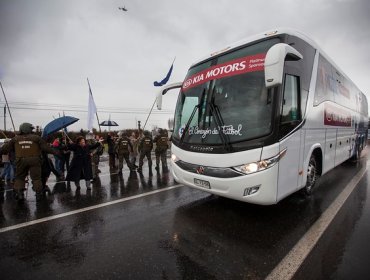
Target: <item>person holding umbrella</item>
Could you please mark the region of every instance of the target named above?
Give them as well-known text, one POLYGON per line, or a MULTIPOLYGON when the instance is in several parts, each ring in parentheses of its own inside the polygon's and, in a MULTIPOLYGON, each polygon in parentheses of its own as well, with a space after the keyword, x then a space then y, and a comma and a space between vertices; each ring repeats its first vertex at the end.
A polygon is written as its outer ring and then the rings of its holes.
POLYGON ((110 170, 111 172, 116 169, 116 165, 115 161, 116 161, 115 153, 114 148, 115 150, 115 141, 113 133, 109 132, 107 136, 107 140, 106 141, 108 145, 109 164, 110 170))
POLYGON ((76 139, 75 144, 71 141, 68 145, 69 150, 73 151, 73 155, 69 170, 67 171, 66 181, 73 181, 75 184, 77 189, 80 189, 80 180, 83 179, 85 180, 87 190, 90 190, 91 181, 93 178, 91 156, 91 151, 97 148, 101 145, 102 139, 94 144, 86 144, 86 141, 84 137, 81 136, 76 139))
MULTIPOLYGON (((62 130, 62 137, 55 139, 52 145, 55 150, 59 151, 59 155, 55 157, 55 168, 60 175, 56 177, 58 181, 64 180, 64 165, 67 165, 67 171, 69 168, 69 163, 70 151, 66 148, 67 146, 66 138, 68 138, 67 131, 67 127, 73 124, 79 120, 79 119, 72 116, 67 116, 63 115, 62 117, 57 118, 46 124, 42 132, 42 138, 46 138, 56 132, 62 130)), ((48 174, 48 172, 45 173, 48 174)))

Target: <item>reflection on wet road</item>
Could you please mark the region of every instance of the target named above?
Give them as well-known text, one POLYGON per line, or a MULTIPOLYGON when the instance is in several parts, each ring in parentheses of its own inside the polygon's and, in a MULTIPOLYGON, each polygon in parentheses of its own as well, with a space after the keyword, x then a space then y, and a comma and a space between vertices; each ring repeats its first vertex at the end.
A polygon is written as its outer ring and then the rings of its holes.
POLYGON ((144 169, 142 174, 127 171, 121 176, 117 172, 110 174, 106 161, 100 163, 100 167, 103 172, 97 180, 93 182, 91 190, 85 190, 84 181, 81 181, 81 189, 76 189, 74 183, 63 181, 58 183, 52 175, 48 181, 49 188, 51 189, 52 195, 48 195, 44 201, 36 203, 35 193, 32 190, 32 186, 28 186, 25 194, 26 198, 25 203, 21 204, 14 203, 12 192, 9 187, 5 192, 5 195, 1 196, 8 218, 0 220, 0 228, 6 227, 11 225, 42 218, 94 205, 151 191, 168 187, 174 185, 174 183, 170 173, 157 173, 153 176, 149 176, 144 172, 148 171, 144 169))
MULTIPOLYGON (((21 206, 13 201, 9 192, 5 193, 1 202, 0 229, 10 226, 103 204, 113 201, 117 203, 89 210, 0 233, 0 271, 3 279, 47 279, 51 277, 59 279, 209 279, 262 279, 267 276, 331 204, 355 174, 367 166, 365 158, 360 164, 345 163, 322 178, 320 187, 316 189, 313 196, 308 199, 296 193, 274 206, 256 206, 215 196, 182 186, 166 189, 176 184, 170 174, 155 174, 151 178, 144 169, 144 176, 126 171, 121 178, 116 174, 110 175, 103 161, 101 179, 95 183, 91 191, 87 191, 82 182, 80 191, 64 182, 54 184, 48 181, 53 193, 43 203, 37 204, 32 190, 28 190, 27 201, 21 206), (132 198, 139 194, 149 194, 132 198)), ((342 209, 332 225, 297 274, 298 279, 317 279, 340 278, 348 272, 344 263, 350 261, 358 244, 348 245, 349 241, 359 238, 358 227, 365 224, 364 215, 369 215, 369 202, 367 176, 365 176, 342 209)))

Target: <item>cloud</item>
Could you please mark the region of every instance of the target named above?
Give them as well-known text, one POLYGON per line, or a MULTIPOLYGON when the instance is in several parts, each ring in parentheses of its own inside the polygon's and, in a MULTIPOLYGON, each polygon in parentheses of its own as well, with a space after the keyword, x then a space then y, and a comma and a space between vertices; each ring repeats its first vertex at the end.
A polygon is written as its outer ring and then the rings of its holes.
MULTIPOLYGON (((13 0, 0 2, 0 70, 4 71, 0 77, 7 93, 9 102, 28 102, 34 104, 54 104, 59 106, 40 106, 46 111, 14 109, 13 114, 17 124, 23 121, 25 113, 31 115, 35 123, 42 125, 53 116, 68 110, 82 120, 75 125, 79 128, 86 124, 88 91, 86 78, 89 77, 97 106, 102 112, 102 119, 109 117, 109 111, 122 128, 133 126, 137 120, 145 121, 147 115, 143 112, 151 108, 156 91, 152 83, 166 74, 175 55, 176 60, 170 82, 182 81, 190 65, 209 54, 245 37, 281 26, 297 28, 312 37, 322 48, 364 92, 370 92, 367 80, 369 75, 370 55, 367 49, 370 42, 370 25, 370 2, 366 0, 341 1, 337 0, 314 0, 298 1, 292 0, 226 1, 196 0, 180 1, 167 0, 151 1, 141 0, 124 2, 128 12, 122 12, 117 8, 124 3, 117 0, 104 1, 100 0, 13 0), (141 113, 124 113, 130 108, 140 109, 141 113), (78 107, 79 111, 71 109, 78 107)), ((149 119, 150 125, 166 126, 168 118, 172 117, 176 99, 176 92, 164 98, 164 107, 168 113, 154 115, 149 119)))

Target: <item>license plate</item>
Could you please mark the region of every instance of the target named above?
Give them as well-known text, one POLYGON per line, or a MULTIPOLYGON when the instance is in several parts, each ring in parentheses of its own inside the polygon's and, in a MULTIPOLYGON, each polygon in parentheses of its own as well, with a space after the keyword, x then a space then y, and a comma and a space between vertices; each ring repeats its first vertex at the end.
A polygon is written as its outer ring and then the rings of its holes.
POLYGON ((210 189, 211 187, 210 188, 210 183, 208 181, 202 180, 195 178, 194 179, 194 184, 198 186, 203 188, 207 188, 210 189))

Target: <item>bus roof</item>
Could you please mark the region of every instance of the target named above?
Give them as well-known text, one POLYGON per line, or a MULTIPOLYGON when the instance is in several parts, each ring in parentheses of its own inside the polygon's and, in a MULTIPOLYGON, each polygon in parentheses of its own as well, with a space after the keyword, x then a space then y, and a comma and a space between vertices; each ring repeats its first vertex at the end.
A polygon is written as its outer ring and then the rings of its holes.
POLYGON ((311 45, 314 49, 318 50, 320 54, 332 64, 340 74, 350 81, 353 85, 353 82, 340 68, 318 45, 318 44, 305 34, 302 32, 291 28, 282 27, 271 30, 258 34, 251 36, 233 43, 226 47, 218 51, 216 51, 192 64, 191 67, 204 61, 208 60, 213 57, 227 52, 234 49, 252 42, 274 37, 284 34, 291 35, 299 38, 311 45))
POLYGON ((227 52, 231 50, 255 41, 259 41, 260 40, 265 39, 279 35, 284 34, 292 35, 298 37, 302 39, 311 45, 315 48, 318 49, 318 47, 316 43, 307 36, 301 32, 300 31, 289 28, 276 28, 278 29, 268 31, 248 37, 241 40, 235 42, 226 47, 212 53, 195 62, 192 66, 201 62, 209 59, 213 57, 227 52))

